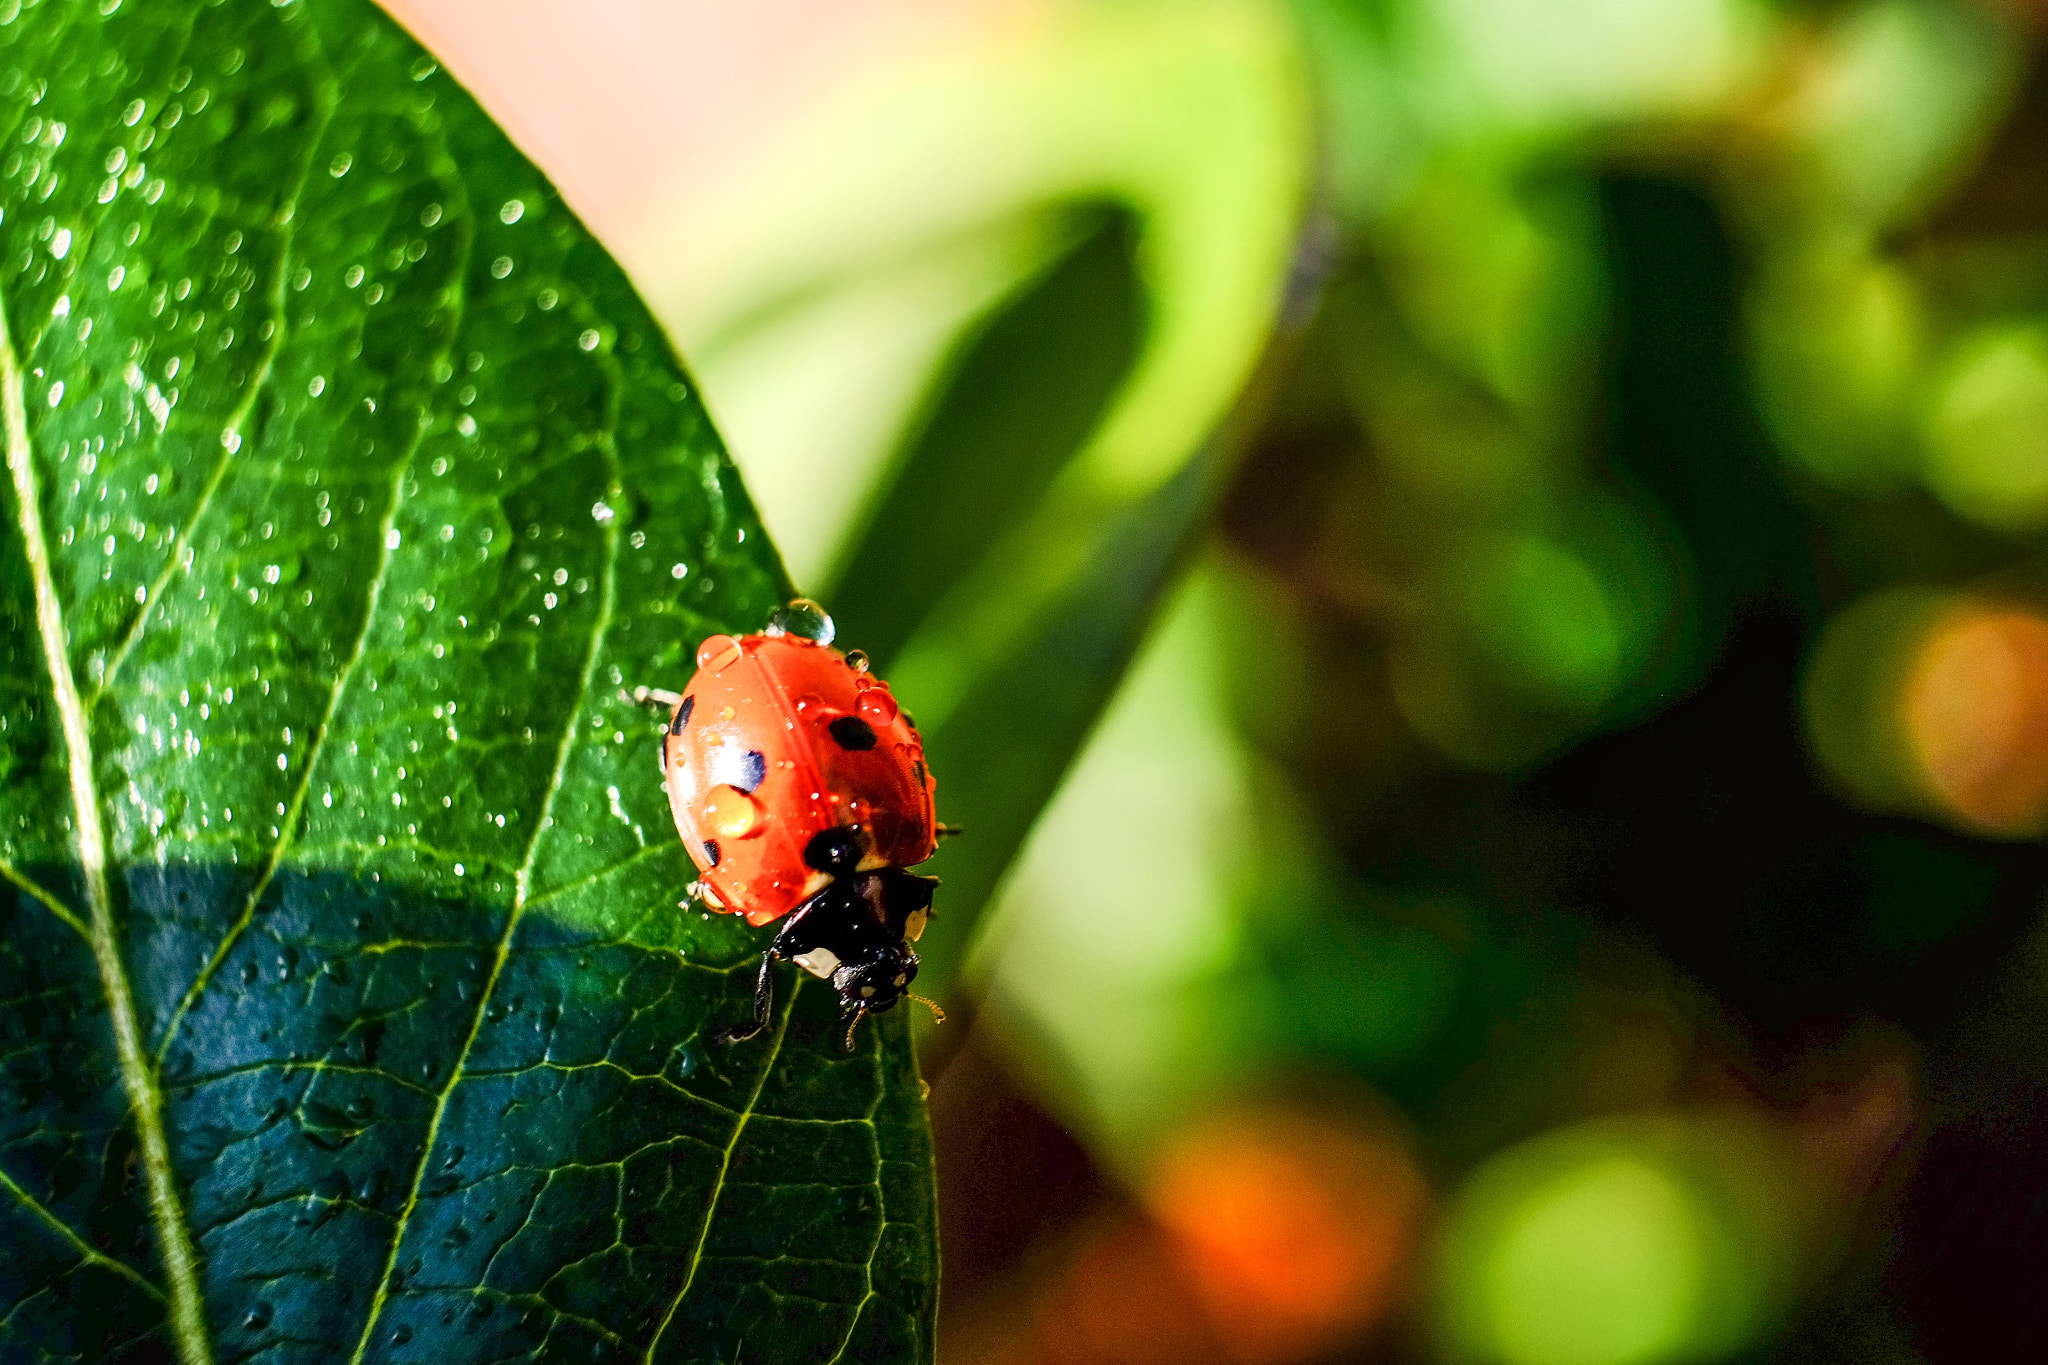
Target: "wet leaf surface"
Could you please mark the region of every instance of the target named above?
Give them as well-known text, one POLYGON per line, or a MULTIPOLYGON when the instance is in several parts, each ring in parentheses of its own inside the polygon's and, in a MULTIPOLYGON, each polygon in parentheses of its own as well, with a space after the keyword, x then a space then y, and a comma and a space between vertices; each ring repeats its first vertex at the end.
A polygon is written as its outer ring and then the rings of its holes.
POLYGON ((691 874, 660 790, 651 719, 619 698, 622 685, 679 685, 703 634, 756 628, 789 587, 696 395, 614 263, 463 92, 378 11, 351 0, 0 4, 0 279, 8 480, 0 526, 0 1260, 0 1356, 10 1360, 928 1360, 936 1275, 926 1123, 899 1013, 838 1054, 825 991, 785 993, 768 1039, 724 1050, 707 1039, 746 1011, 756 933, 676 908, 691 874))

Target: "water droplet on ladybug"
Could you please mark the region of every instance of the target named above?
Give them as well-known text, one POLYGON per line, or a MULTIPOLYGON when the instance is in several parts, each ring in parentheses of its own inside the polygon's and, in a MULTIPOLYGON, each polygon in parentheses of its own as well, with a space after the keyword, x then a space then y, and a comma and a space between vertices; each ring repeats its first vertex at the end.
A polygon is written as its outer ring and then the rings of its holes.
POLYGON ((845 656, 847 664, 856 671, 863 674, 870 670, 871 664, 869 657, 864 651, 857 649, 847 651, 845 656))
POLYGON ((788 635, 822 646, 831 644, 835 634, 835 628, 831 617, 815 602, 805 598, 796 598, 771 612, 765 633, 772 635, 788 635))
POLYGON ((740 656, 741 650, 739 642, 731 636, 716 635, 706 639, 699 647, 697 654, 698 668, 715 672, 721 671, 740 656))
POLYGON ((760 802, 750 794, 730 785, 718 785, 707 796, 704 811, 704 823, 718 836, 725 839, 744 839, 759 833, 765 825, 766 813, 760 802))
POLYGON ((721 710, 719 714, 719 720, 729 722, 735 719, 737 714, 736 709, 730 705, 726 705, 721 710))
POLYGON ((883 688, 873 688, 859 694, 857 709, 870 724, 879 729, 893 724, 899 712, 899 706, 891 694, 883 688))

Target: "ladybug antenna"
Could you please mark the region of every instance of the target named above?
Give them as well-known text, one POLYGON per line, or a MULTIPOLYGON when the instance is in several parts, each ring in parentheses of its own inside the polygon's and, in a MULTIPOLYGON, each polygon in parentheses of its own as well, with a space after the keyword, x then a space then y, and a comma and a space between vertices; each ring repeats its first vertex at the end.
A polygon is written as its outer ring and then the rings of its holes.
POLYGON ((946 1015, 942 1008, 934 1001, 926 997, 919 995, 914 992, 905 991, 904 993, 908 998, 925 1007, 932 1013, 935 1023, 943 1024, 946 1020, 946 1015))
POLYGON ((867 1012, 865 1006, 857 1006, 847 1027, 843 1042, 843 1050, 850 1053, 854 1050, 854 1038, 856 1029, 867 1012))

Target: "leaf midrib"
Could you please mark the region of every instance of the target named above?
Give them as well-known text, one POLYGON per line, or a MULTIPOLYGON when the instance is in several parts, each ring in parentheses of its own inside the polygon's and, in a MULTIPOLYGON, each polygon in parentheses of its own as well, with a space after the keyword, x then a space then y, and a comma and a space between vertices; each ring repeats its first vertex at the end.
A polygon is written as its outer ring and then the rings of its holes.
POLYGON ((8 308, 0 298, 0 408, 4 408, 5 456, 14 489, 23 546, 34 589, 37 625, 63 735, 76 823, 76 845, 88 901, 90 944, 108 1008, 119 1072, 137 1126, 138 1148, 169 1291, 168 1317, 172 1339, 185 1365, 211 1365, 212 1353, 206 1329, 195 1253, 179 1197, 165 1133, 162 1097, 144 1047, 132 992, 116 936, 106 862, 106 848, 88 720, 70 663, 68 638, 42 524, 42 505, 27 426, 23 376, 13 344, 8 308))
MULTIPOLYGON (((245 440, 244 432, 289 335, 286 298, 297 209, 317 151, 339 101, 334 79, 326 72, 317 117, 282 205, 281 242, 270 296, 273 333, 241 399, 221 429, 222 451, 194 508, 132 624, 95 683, 90 702, 80 692, 71 665, 69 640, 42 525, 42 504, 27 425, 23 373, 12 343, 10 315, 0 297, 0 406, 4 406, 5 446, 37 608, 37 625, 64 738, 89 917, 83 924, 59 901, 9 867, 8 880, 18 883, 86 937, 94 957, 114 1036, 117 1066, 137 1127, 138 1149, 165 1272, 170 1335, 184 1365, 212 1365, 196 1251, 171 1162, 164 1122, 164 1099, 154 1061, 146 1049, 115 926, 89 718, 151 619, 171 578, 178 572, 191 538, 245 440)), ((2 1174, 11 1192, 97 1264, 103 1264, 163 1300, 166 1294, 125 1264, 94 1251, 77 1233, 2 1174)), ((165 1045, 204 979, 203 974, 165 1032, 165 1045)))

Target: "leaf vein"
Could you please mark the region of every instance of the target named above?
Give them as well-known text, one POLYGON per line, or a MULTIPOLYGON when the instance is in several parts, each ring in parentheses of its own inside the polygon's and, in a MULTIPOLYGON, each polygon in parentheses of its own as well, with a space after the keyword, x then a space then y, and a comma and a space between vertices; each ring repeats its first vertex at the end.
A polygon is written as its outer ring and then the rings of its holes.
POLYGON ((789 989, 783 1005, 782 1014, 765 1061, 745 1105, 740 1112, 722 1156, 718 1172, 705 1207, 705 1211, 683 1280, 647 1347, 643 1359, 645 1365, 652 1365, 655 1351, 692 1287, 697 1271, 705 1259, 704 1252, 710 1230, 725 1189, 732 1158, 777 1061, 794 1011, 794 1002, 804 982, 800 975, 789 989))
POLYGON ((90 944, 91 932, 87 925, 52 893, 18 870, 8 860, 0 859, 0 875, 39 902, 55 916, 70 927, 90 944))
POLYGON ((407 1198, 400 1212, 387 1257, 374 1290, 361 1336, 351 1358, 351 1365, 360 1365, 390 1292, 391 1278, 435 1148, 439 1129, 449 1100, 464 1076, 467 1059, 480 1033, 491 1000, 506 963, 530 893, 533 870, 547 831, 552 825, 552 806, 563 785, 569 761, 575 749, 581 713, 591 694, 591 684, 615 608, 619 536, 615 523, 605 524, 605 557, 600 598, 583 664, 577 694, 567 711, 551 779, 540 803, 525 855, 515 878, 514 896, 489 974, 482 986, 469 1028, 431 1114, 407 1198))
POLYGON ((278 261, 269 292, 272 334, 242 396, 221 427, 221 451, 197 500, 123 640, 102 669, 87 708, 96 706, 145 630, 170 580, 187 560, 191 541, 242 445, 242 430, 271 379, 274 365, 289 336, 287 288, 295 238, 296 209, 320 146, 340 100, 331 73, 326 80, 312 82, 317 93, 319 110, 291 189, 282 202, 283 220, 279 226, 278 261))
POLYGON ((161 1289, 127 1264, 107 1256, 96 1249, 51 1210, 10 1177, 4 1170, 0 1170, 0 1183, 32 1214, 71 1245, 80 1255, 84 1262, 118 1273, 162 1303, 165 1297, 161 1289))
POLYGON ((348 681, 362 657, 394 555, 389 534, 403 500, 403 488, 415 444, 398 463, 392 482, 392 496, 379 527, 382 557, 365 597, 363 616, 351 653, 336 673, 322 719, 300 770, 299 778, 269 857, 237 916, 180 1001, 166 1025, 154 1056, 160 1067, 184 1019, 254 919, 258 907, 292 842, 310 787, 317 760, 328 737, 348 681))

